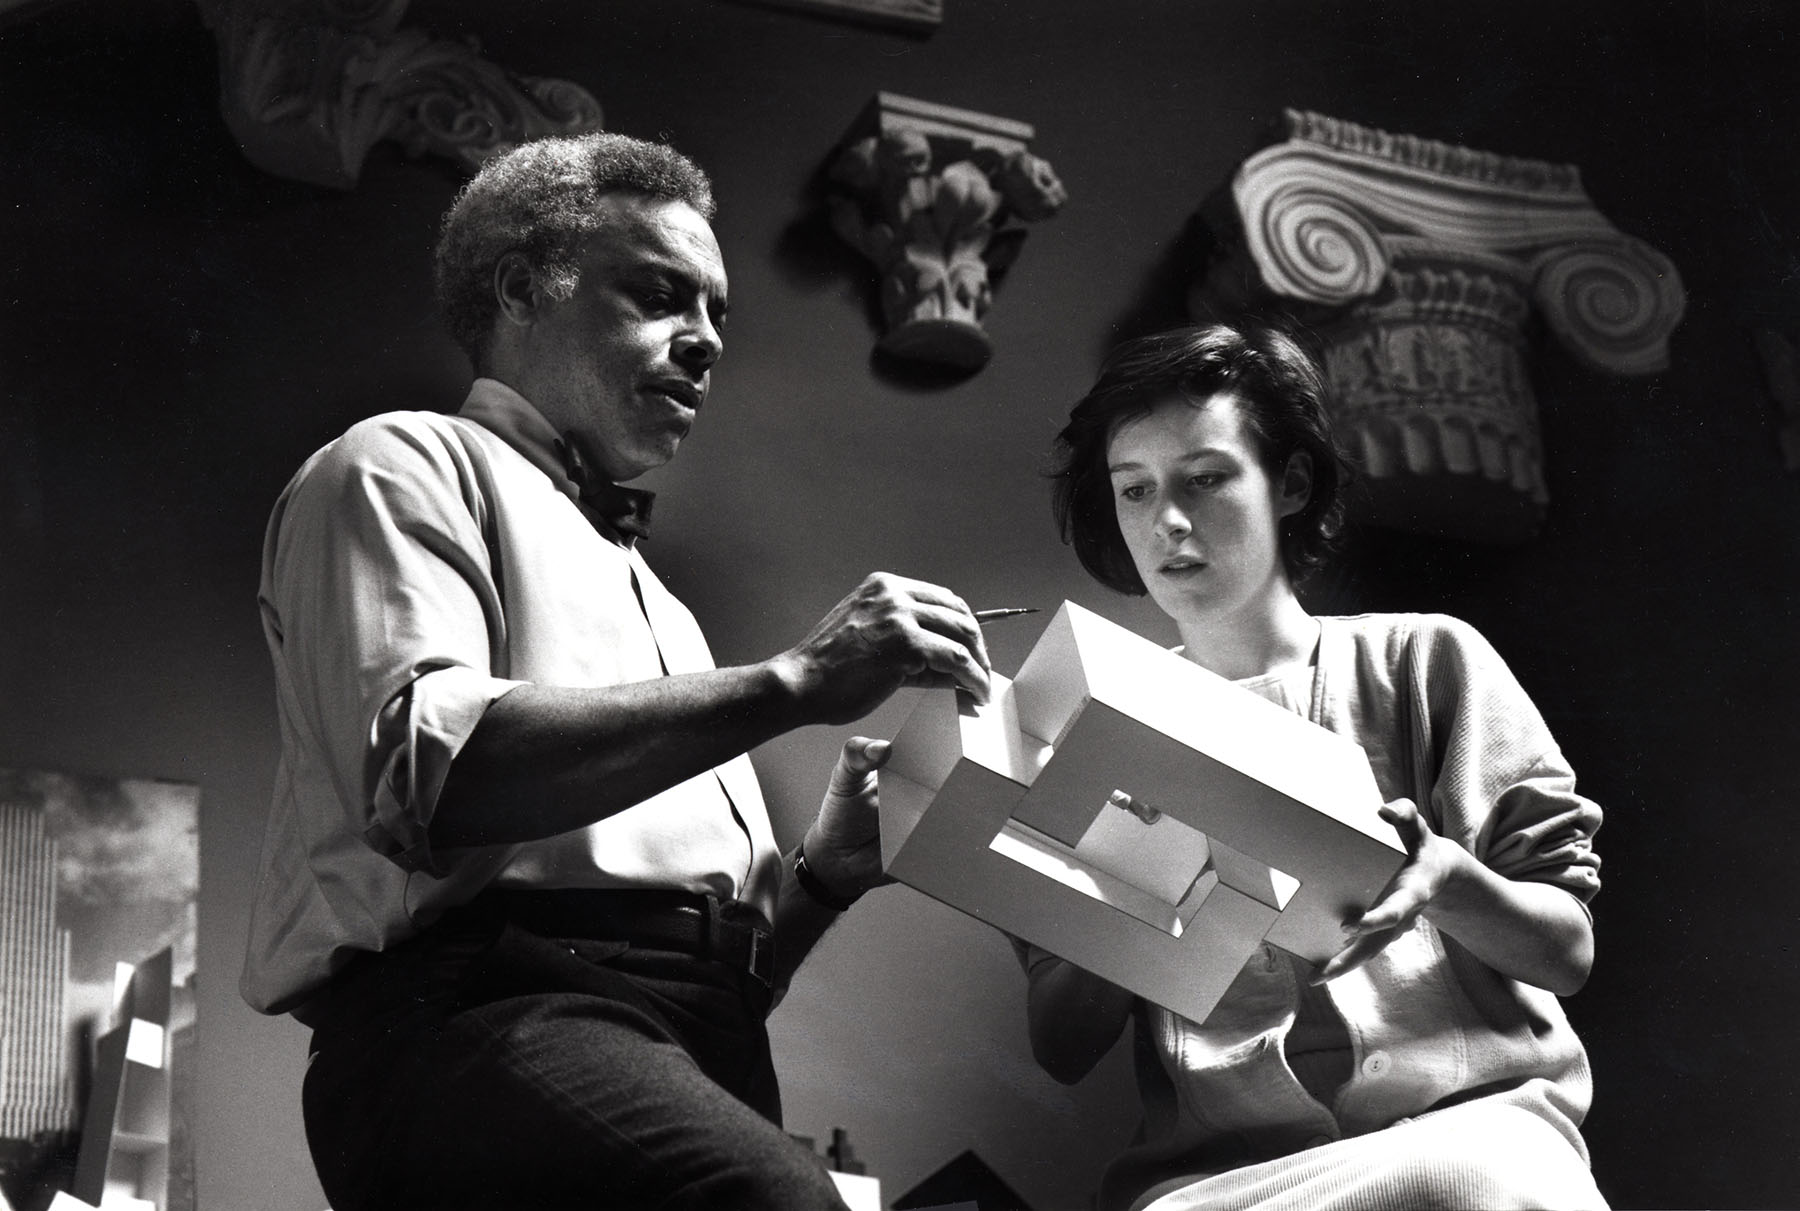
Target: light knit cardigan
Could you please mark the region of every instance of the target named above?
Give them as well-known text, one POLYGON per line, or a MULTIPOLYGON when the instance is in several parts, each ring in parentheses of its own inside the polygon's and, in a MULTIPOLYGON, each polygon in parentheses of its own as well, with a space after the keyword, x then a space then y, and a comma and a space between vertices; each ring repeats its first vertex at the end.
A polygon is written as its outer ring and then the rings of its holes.
MULTIPOLYGON (((1306 1093, 1284 1059, 1282 1044, 1294 1020, 1301 961, 1268 947, 1253 958, 1207 1021, 1198 1024, 1140 1002, 1134 1036, 1145 1119, 1139 1138, 1108 1170, 1099 1202, 1103 1211, 1144 1205, 1147 1196, 1235 1168, 1238 1179, 1270 1180, 1260 1163, 1287 1156, 1293 1181, 1312 1169, 1310 1191, 1297 1205, 1325 1205, 1328 1190, 1346 1191, 1351 1205, 1382 1206, 1387 1198, 1366 1182, 1372 1151, 1336 1145, 1447 1106, 1479 1100, 1528 1112, 1526 1136, 1567 1156, 1513 1157, 1517 1165, 1546 1174, 1565 1164, 1586 1185, 1554 1200, 1565 1205, 1601 1205, 1586 1171, 1587 1152, 1578 1130, 1592 1097, 1588 1061, 1554 994, 1501 976, 1422 920, 1369 963, 1325 986, 1348 1029, 1354 1057, 1351 1077, 1326 1106, 1306 1093)), ((1591 845, 1602 812, 1574 791, 1575 779, 1543 719, 1493 648, 1469 625, 1442 615, 1369 615, 1321 619, 1321 642, 1306 715, 1364 747, 1385 800, 1412 798, 1436 830, 1508 878, 1552 883, 1586 902, 1598 890, 1600 862, 1591 845)), ((1214 1179, 1216 1199, 1172 1200, 1166 1206, 1273 1206, 1227 1194, 1233 1178, 1214 1179)))

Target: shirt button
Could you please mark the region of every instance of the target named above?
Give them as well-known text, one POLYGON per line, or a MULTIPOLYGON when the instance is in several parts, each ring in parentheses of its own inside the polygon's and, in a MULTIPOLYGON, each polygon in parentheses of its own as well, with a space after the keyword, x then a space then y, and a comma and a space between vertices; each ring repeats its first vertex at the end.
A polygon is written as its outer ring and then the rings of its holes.
POLYGON ((1361 1068, 1364 1075, 1373 1078, 1382 1076, 1389 1068, 1392 1061, 1386 1052, 1378 1050, 1370 1053, 1363 1061, 1361 1068))

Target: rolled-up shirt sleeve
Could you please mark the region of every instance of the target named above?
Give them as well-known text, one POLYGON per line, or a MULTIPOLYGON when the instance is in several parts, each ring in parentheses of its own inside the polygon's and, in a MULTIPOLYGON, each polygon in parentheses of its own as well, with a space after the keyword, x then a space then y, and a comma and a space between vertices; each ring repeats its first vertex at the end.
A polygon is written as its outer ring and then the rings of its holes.
POLYGON ((410 683, 380 711, 370 737, 369 757, 381 761, 369 797, 371 814, 362 834, 370 847, 409 871, 440 875, 445 872, 434 859, 426 834, 450 765, 490 704, 519 683, 487 676, 467 667, 454 666, 426 672, 410 683))
POLYGON ((468 451, 429 425, 407 426, 379 417, 357 426, 313 458, 289 486, 272 518, 265 568, 263 609, 278 640, 278 687, 312 760, 324 767, 350 829, 376 851, 407 870, 441 875, 445 859, 432 853, 427 832, 451 764, 491 703, 521 683, 505 676, 505 620, 487 538, 487 504, 468 451))
POLYGON ((1599 806, 1575 792, 1573 773, 1545 768, 1562 762, 1560 752, 1545 757, 1533 773, 1503 793, 1496 804, 1483 859, 1493 870, 1511 879, 1549 882, 1565 888, 1585 902, 1599 891, 1600 856, 1594 851, 1593 838, 1602 820, 1599 806))
POLYGON ((1601 862, 1592 841, 1602 822, 1602 808, 1576 791, 1576 778, 1539 711, 1498 654, 1475 629, 1462 624, 1438 633, 1431 644, 1424 669, 1430 733, 1438 753, 1438 771, 1432 798, 1439 829, 1466 846, 1491 869, 1507 878, 1559 885, 1585 903, 1599 891, 1601 862))

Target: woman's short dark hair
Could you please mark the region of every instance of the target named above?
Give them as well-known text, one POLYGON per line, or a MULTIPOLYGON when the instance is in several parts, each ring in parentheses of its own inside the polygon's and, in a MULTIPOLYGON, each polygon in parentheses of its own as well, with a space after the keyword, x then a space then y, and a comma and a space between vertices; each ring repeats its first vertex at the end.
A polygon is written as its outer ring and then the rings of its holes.
POLYGON ((1334 444, 1327 407, 1328 389, 1320 367, 1293 338, 1276 329, 1216 325, 1183 327, 1119 344, 1107 358, 1094 385, 1074 407, 1057 440, 1052 507, 1064 542, 1071 544, 1084 567, 1100 582, 1131 596, 1147 592, 1118 526, 1107 459, 1108 442, 1121 424, 1148 414, 1156 404, 1178 395, 1198 406, 1224 391, 1237 397, 1247 430, 1271 476, 1281 476, 1295 451, 1310 455, 1313 487, 1305 507, 1283 520, 1280 531, 1282 562, 1295 584, 1327 557, 1340 530, 1343 507, 1340 493, 1347 471, 1334 444))
POLYGON ((497 311, 492 279, 499 258, 510 251, 523 251, 553 298, 567 300, 575 291, 583 242, 600 226, 599 199, 612 192, 686 203, 710 223, 716 210, 710 180, 697 165, 667 145, 607 132, 538 139, 491 158, 463 188, 442 221, 434 266, 438 304, 450 333, 479 366, 497 311))

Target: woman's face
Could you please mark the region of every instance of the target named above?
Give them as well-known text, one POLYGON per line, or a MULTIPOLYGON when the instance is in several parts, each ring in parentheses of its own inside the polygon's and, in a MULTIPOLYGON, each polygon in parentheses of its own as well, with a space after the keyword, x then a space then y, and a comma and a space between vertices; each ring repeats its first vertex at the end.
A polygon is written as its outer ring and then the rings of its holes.
POLYGON ((1268 606, 1290 591, 1281 556, 1279 522, 1304 507, 1310 487, 1310 467, 1304 455, 1295 454, 1285 475, 1273 478, 1263 464, 1234 395, 1221 392, 1196 405, 1185 396, 1173 395, 1155 405, 1147 415, 1121 423, 1109 439, 1107 454, 1115 511, 1124 540, 1152 600, 1178 624, 1227 621, 1268 606))

